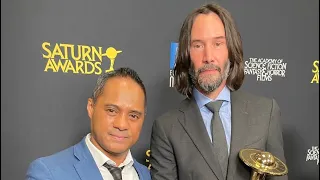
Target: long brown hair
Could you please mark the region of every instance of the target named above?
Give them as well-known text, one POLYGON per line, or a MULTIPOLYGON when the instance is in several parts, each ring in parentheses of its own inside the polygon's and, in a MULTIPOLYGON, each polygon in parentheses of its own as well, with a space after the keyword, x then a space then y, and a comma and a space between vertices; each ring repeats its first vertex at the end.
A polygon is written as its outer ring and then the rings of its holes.
POLYGON ((190 48, 191 31, 194 20, 197 15, 201 14, 205 14, 214 13, 218 15, 222 21, 225 29, 229 60, 230 60, 230 69, 226 84, 228 88, 232 91, 238 90, 241 86, 243 82, 244 78, 244 71, 243 54, 242 43, 240 34, 236 28, 236 25, 231 15, 227 10, 220 6, 216 4, 207 4, 195 10, 187 16, 181 28, 180 32, 176 63, 174 69, 175 81, 175 85, 174 85, 178 92, 188 97, 192 97, 192 89, 194 85, 189 74, 189 70, 191 63, 189 46, 190 48))

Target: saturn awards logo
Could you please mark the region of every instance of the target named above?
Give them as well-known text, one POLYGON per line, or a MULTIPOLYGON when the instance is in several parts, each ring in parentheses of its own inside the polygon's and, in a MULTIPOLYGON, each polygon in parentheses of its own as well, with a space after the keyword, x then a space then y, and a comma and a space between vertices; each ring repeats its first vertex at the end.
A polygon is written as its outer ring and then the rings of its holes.
POLYGON ((312 84, 314 83, 318 84, 319 82, 319 60, 315 60, 313 63, 313 70, 312 68, 313 77, 310 83, 312 84))
POLYGON ((44 71, 47 72, 61 73, 84 74, 88 75, 93 74, 99 75, 103 72, 109 72, 114 70, 114 66, 117 55, 123 51, 118 50, 113 47, 104 48, 99 46, 100 47, 93 46, 58 43, 42 42, 42 56, 45 61, 44 71))

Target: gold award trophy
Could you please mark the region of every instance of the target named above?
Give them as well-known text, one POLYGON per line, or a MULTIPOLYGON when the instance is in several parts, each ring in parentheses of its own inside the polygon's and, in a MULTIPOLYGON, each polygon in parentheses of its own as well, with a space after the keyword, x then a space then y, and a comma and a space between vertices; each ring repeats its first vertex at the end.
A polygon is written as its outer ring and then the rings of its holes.
POLYGON ((287 174, 288 172, 287 166, 279 159, 271 154, 271 153, 263 151, 256 149, 243 149, 239 152, 239 156, 242 161, 248 166, 252 168, 251 180, 265 180, 265 179, 267 175, 274 176, 282 176, 287 174))

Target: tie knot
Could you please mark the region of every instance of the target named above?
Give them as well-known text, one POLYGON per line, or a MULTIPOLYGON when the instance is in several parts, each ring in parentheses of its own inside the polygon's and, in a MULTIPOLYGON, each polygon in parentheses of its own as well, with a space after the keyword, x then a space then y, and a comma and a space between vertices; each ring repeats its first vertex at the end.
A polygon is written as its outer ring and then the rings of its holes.
POLYGON ((213 101, 215 102, 212 101, 206 104, 205 106, 212 112, 218 112, 223 102, 222 100, 217 100, 219 101, 213 101))
POLYGON ((114 180, 122 180, 122 176, 121 172, 124 167, 124 166, 120 168, 118 167, 113 166, 106 163, 102 165, 107 168, 108 168, 109 171, 114 178, 114 180))

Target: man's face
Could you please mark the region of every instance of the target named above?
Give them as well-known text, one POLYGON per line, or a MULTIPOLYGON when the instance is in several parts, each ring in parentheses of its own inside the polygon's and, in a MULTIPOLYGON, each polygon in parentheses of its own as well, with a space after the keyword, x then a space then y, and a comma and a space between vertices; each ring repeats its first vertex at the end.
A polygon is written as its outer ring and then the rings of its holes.
POLYGON ((116 156, 125 154, 138 140, 145 116, 145 96, 142 89, 135 81, 130 78, 120 77, 113 77, 108 79, 105 85, 102 93, 97 99, 96 103, 94 105, 92 99, 89 99, 87 107, 89 116, 91 120, 91 132, 93 144, 99 149, 106 154, 116 156))
POLYGON ((226 39, 224 26, 221 20, 217 15, 213 13, 207 14, 201 14, 196 17, 193 24, 191 32, 190 53, 191 62, 190 73, 193 83, 203 91, 206 93, 212 92, 219 87, 225 85, 228 76, 230 63, 228 59, 228 51, 226 39))

